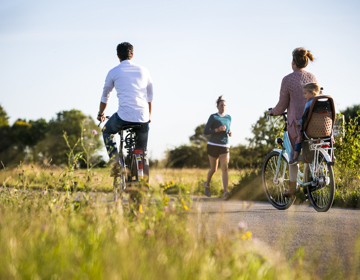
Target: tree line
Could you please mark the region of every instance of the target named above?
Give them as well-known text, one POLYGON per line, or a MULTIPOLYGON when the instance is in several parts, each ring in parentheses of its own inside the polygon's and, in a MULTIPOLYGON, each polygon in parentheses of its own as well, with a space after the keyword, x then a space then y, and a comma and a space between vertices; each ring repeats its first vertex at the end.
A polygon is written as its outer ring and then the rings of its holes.
MULTIPOLYGON (((94 145, 94 148, 99 148, 102 144, 99 138, 99 129, 91 117, 84 115, 80 110, 61 111, 53 118, 48 122, 44 119, 33 120, 17 119, 11 126, 8 121, 9 117, 4 109, 0 104, 0 159, 2 163, 0 168, 17 165, 19 162, 34 163, 49 163, 58 165, 67 164, 68 160, 67 154, 69 149, 64 139, 65 132, 71 147, 74 147, 81 137, 85 145, 94 145)), ((81 153, 82 149, 81 145, 77 145, 74 150, 74 153, 81 153)), ((93 155, 91 162, 101 161, 98 155, 93 155)), ((86 165, 82 161, 78 165, 86 165)))
MULTIPOLYGON (((70 146, 74 148, 73 154, 83 153, 82 145, 76 145, 81 138, 85 146, 92 145, 92 151, 98 149, 103 145, 100 136, 100 131, 91 116, 86 116, 80 110, 61 111, 48 122, 44 119, 33 120, 17 119, 11 126, 8 121, 9 117, 0 104, 0 169, 6 166, 16 166, 20 162, 33 163, 49 163, 59 165, 68 163, 69 148, 64 138, 65 133, 70 146)), ((237 168, 260 167, 266 155, 277 146, 274 140, 282 134, 283 122, 279 117, 278 121, 268 122, 264 113, 251 128, 253 137, 246 139, 248 143, 230 147, 230 157, 229 168, 237 168)), ((201 124, 196 127, 193 135, 189 137, 189 144, 182 145, 167 151, 167 156, 162 162, 167 168, 178 168, 191 167, 208 168, 208 158, 206 148, 208 137, 202 133, 206 124, 201 124)), ((346 124, 356 118, 360 112, 360 105, 355 105, 341 112, 345 117, 346 124)), ((96 164, 100 166, 105 163, 101 157, 95 153, 90 158, 92 166, 96 164)), ((158 166, 159 162, 150 159, 150 166, 158 166)), ((87 166, 83 160, 78 163, 82 167, 87 166)))
MULTIPOLYGON (((284 123, 281 117, 272 117, 272 121, 267 121, 265 113, 264 113, 251 128, 252 137, 246 139, 248 143, 230 147, 230 157, 229 168, 243 168, 260 167, 266 155, 273 149, 278 146, 275 142, 277 137, 282 137, 282 132, 284 125, 284 123)), ((204 168, 208 168, 208 157, 206 149, 208 137, 203 134, 205 124, 201 124, 195 128, 195 134, 189 137, 190 143, 173 148, 175 149, 168 150, 165 162, 166 167, 173 168, 193 167, 204 168)), ((360 112, 360 105, 356 105, 347 108, 343 111, 341 111, 345 118, 345 123, 349 123, 352 120, 357 119, 360 112)))

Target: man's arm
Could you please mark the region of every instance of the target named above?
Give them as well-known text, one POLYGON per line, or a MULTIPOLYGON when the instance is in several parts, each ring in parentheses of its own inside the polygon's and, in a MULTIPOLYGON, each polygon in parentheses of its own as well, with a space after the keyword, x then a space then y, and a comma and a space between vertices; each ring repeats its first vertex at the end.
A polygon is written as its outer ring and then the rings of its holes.
POLYGON ((102 95, 97 119, 102 122, 105 120, 104 112, 107 106, 107 103, 109 99, 110 95, 111 92, 114 87, 114 82, 112 78, 111 72, 110 70, 105 80, 105 82, 102 95))
POLYGON ((100 102, 100 104, 97 120, 100 120, 98 121, 103 122, 105 119, 104 112, 107 106, 107 103, 100 102))
POLYGON ((150 117, 149 122, 151 122, 151 118, 152 108, 152 102, 148 102, 149 107, 149 111, 150 117))

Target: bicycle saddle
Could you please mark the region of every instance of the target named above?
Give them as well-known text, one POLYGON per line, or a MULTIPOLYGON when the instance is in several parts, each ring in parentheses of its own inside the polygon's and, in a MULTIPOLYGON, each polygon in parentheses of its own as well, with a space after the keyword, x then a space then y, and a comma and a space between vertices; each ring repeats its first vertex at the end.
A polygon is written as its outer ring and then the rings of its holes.
POLYGON ((121 130, 134 129, 140 129, 141 127, 141 125, 125 125, 121 127, 121 130))

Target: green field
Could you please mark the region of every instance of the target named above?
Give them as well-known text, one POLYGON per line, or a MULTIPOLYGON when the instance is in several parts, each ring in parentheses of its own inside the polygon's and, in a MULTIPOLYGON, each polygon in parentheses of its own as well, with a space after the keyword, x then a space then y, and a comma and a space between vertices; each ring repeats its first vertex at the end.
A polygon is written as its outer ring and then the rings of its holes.
MULTIPOLYGON (((205 232, 199 232, 196 224, 189 222, 188 215, 192 210, 190 194, 202 193, 207 169, 151 169, 151 193, 144 196, 141 206, 107 202, 112 193, 111 180, 106 169, 98 169, 88 173, 82 170, 71 172, 58 167, 20 166, 18 168, 0 171, 0 266, 0 279, 312 279, 317 278, 316 265, 306 262, 303 255, 297 255, 290 261, 286 260, 279 254, 268 249, 252 238, 251 232, 240 228, 227 235, 218 234, 213 238, 209 239, 205 232)), ((230 170, 229 187, 237 185, 239 180, 254 182, 250 170, 237 171, 230 170)), ((214 175, 212 187, 215 194, 221 196, 221 171, 214 175)), ((254 189, 261 189, 261 184, 256 183, 254 189)), ((351 277, 357 278, 349 272, 351 277)))

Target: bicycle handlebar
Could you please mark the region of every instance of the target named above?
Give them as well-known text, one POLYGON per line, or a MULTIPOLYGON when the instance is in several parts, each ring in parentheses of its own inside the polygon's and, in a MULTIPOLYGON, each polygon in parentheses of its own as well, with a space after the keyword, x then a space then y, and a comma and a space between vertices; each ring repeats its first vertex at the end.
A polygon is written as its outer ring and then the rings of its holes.
MULTIPOLYGON (((281 114, 279 114, 279 116, 283 116, 284 121, 286 122, 287 120, 287 113, 286 111, 281 114)), ((272 114, 268 114, 267 112, 266 117, 268 122, 270 120, 270 116, 275 116, 272 114)), ((269 108, 268 111, 272 110, 272 108, 269 108)))
MULTIPOLYGON (((101 126, 99 125, 103 122, 101 120, 98 125, 99 128, 101 126)), ((105 116, 106 119, 109 119, 111 117, 109 116, 105 116)))

